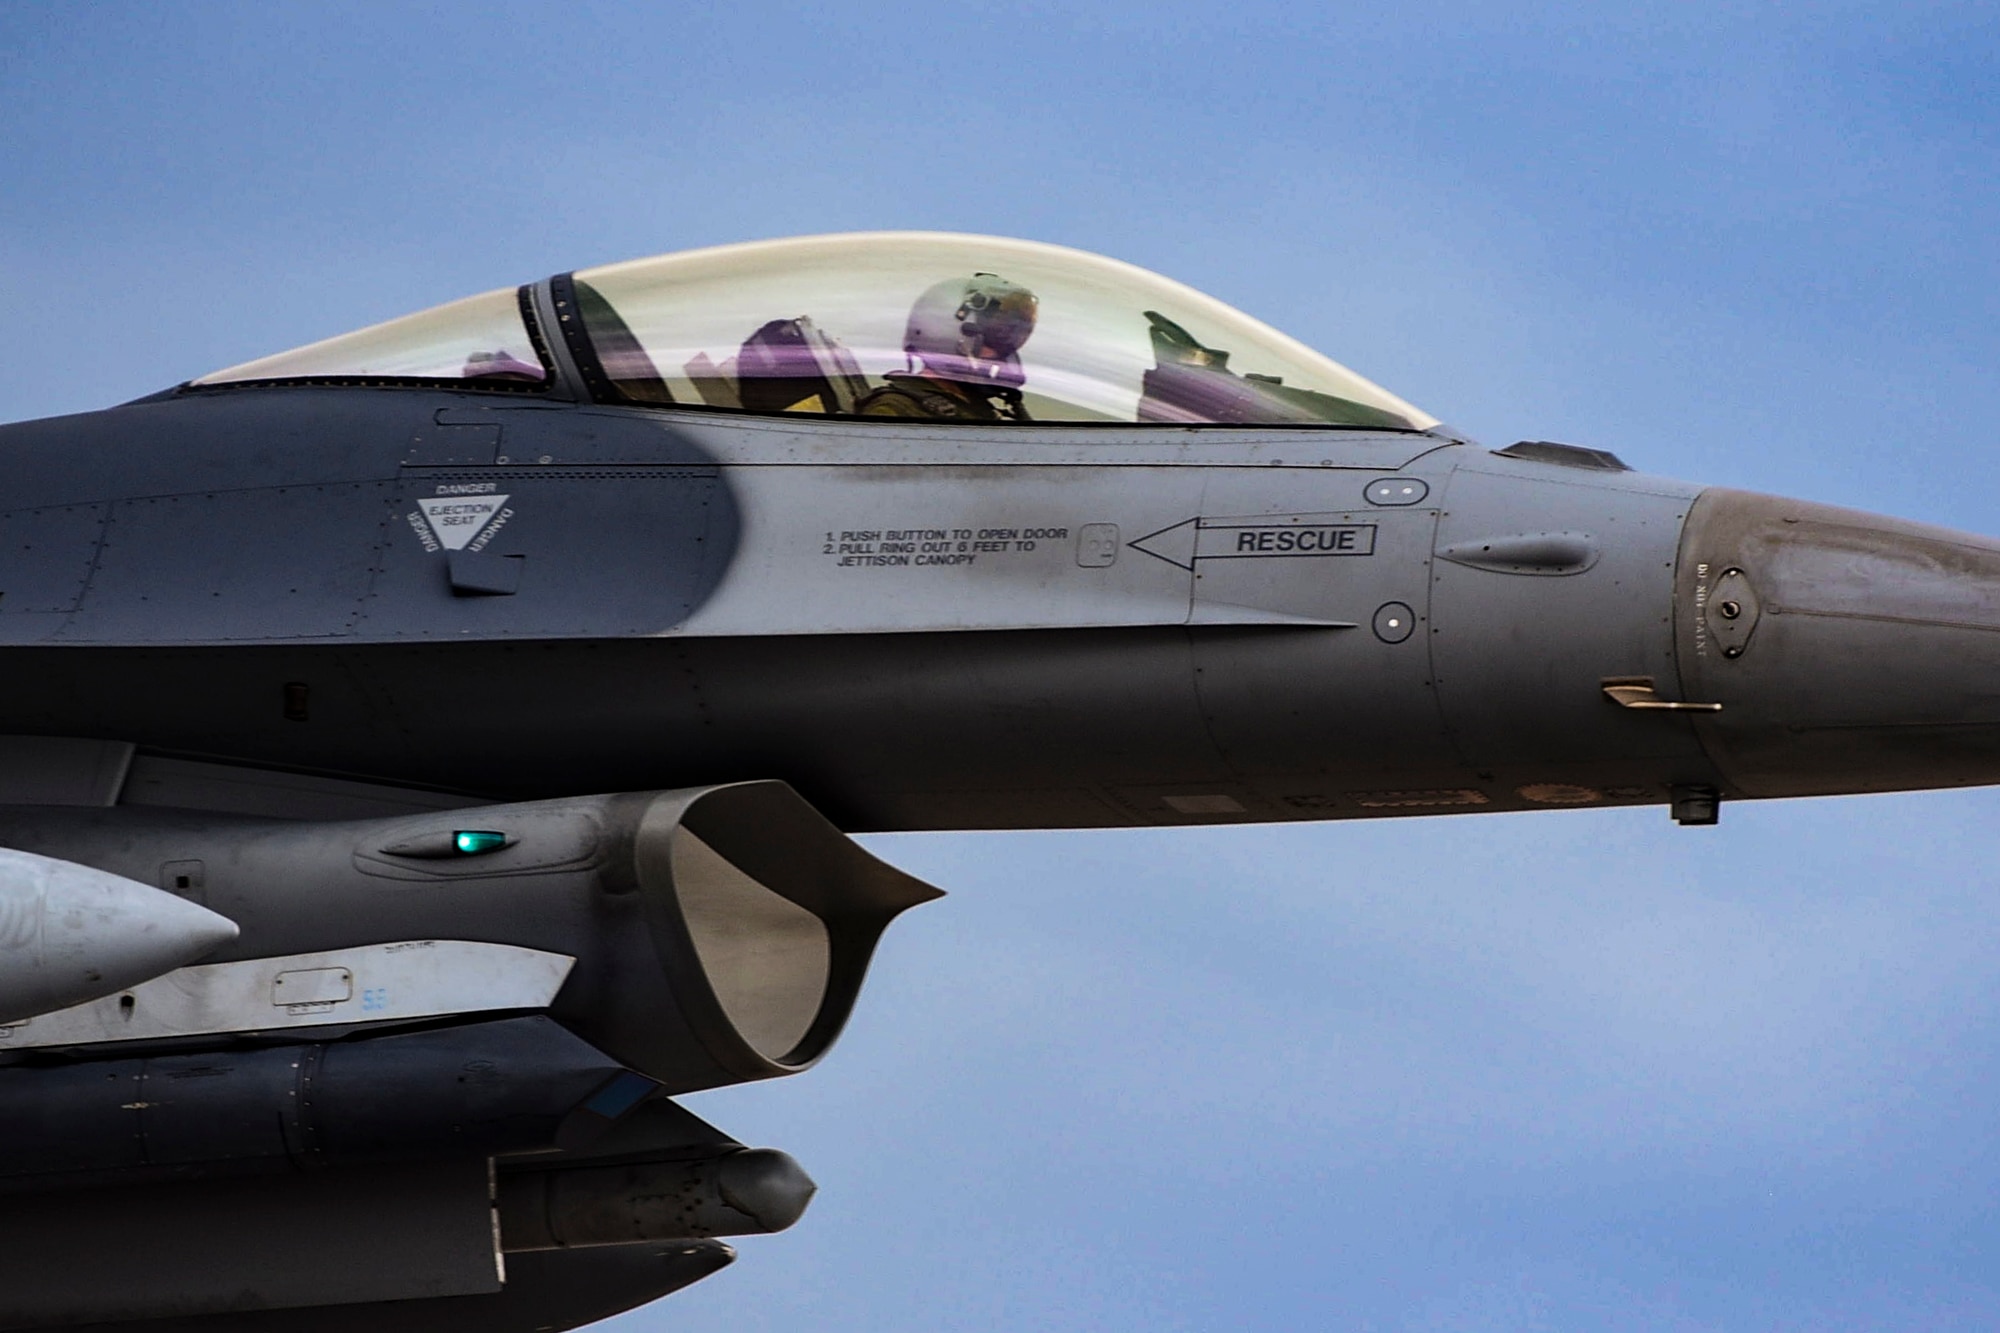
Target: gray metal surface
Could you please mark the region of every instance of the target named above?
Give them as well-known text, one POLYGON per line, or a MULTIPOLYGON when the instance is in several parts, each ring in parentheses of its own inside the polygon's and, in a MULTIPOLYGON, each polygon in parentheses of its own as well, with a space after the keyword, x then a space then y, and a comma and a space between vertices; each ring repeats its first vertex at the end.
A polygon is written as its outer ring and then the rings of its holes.
POLYGON ((612 1165, 514 1171, 502 1178, 495 1200, 503 1249, 508 1253, 627 1244, 658 1240, 765 1234, 786 1230, 802 1216, 817 1187, 789 1155, 769 1149, 734 1149, 721 1155, 612 1165))
POLYGON ((66 1192, 36 1198, 35 1206, 0 1209, 0 1244, 7 1280, 0 1288, 0 1328, 25 1329, 499 1292, 502 1286, 500 1254, 494 1241, 488 1166, 478 1158, 297 1176, 245 1177, 170 1188, 157 1186, 66 1192))
POLYGON ((389 1023, 500 1010, 535 1010, 549 1007, 575 962, 564 955, 501 944, 424 939, 183 967, 123 989, 119 994, 0 1026, 0 1051, 286 1030, 332 1025, 389 1023))
MULTIPOLYGON (((611 1056, 675 1092, 784 1075, 809 1067, 831 1046, 856 999, 877 939, 899 912, 939 896, 937 890, 879 861, 834 829, 779 783, 750 784, 481 808, 474 819, 454 813, 339 823, 291 823, 143 810, 75 811, 41 807, 0 809, 0 843, 51 850, 78 861, 149 878, 199 858, 206 902, 240 926, 241 935, 208 960, 217 964, 448 938, 511 946, 577 960, 547 1012, 611 1056), (682 841, 691 835, 754 884, 818 920, 827 940, 824 967, 810 993, 787 991, 801 1006, 802 1039, 783 1051, 759 1047, 742 973, 713 979, 699 935, 748 931, 755 940, 774 924, 761 912, 741 926, 717 918, 717 905, 684 906, 682 841), (399 855, 394 851, 466 827, 501 832, 511 842, 491 853, 447 858, 399 855)), ((325 1012, 327 1021, 356 1027, 374 1021, 359 990, 355 1000, 325 1012)), ((276 1022, 270 1029, 288 1042, 299 1039, 276 1022)))
POLYGON ((85 865, 0 847, 0 1025, 96 999, 163 974, 210 953, 237 937, 237 926, 221 915, 150 885, 85 865))
POLYGON ((1495 804, 1583 805, 1638 796, 1660 800, 1665 786, 1708 771, 1690 724, 1675 717, 1611 707, 1601 691, 1607 677, 1652 677, 1668 698, 1680 698, 1673 640, 1672 587, 1682 522, 1698 489, 1630 472, 1552 468, 1545 464, 1489 456, 1469 461, 1450 476, 1438 531, 1429 650, 1442 718, 1454 746, 1495 804))
POLYGON ((1737 492, 1710 491, 1698 502, 1685 530, 1677 590, 1680 662, 1689 688, 1723 704, 1722 712, 1697 724, 1705 746, 1734 789, 1752 796, 1789 796, 1991 783, 2000 742, 2000 693, 1992 685, 2000 666, 2000 543, 1961 533, 1829 507, 1737 492))
MULTIPOLYGON (((838 831, 1192 824, 1654 804, 1685 824, 1713 823, 1734 799, 2000 782, 2000 543, 1905 522, 1646 477, 1604 451, 1533 440, 1489 454, 1453 432, 1322 426, 957 423, 617 404, 566 276, 524 290, 549 377, 186 386, 119 409, 0 428, 0 847, 63 859, 67 875, 121 875, 162 924, 234 920, 243 934, 196 967, 180 944, 154 958, 108 916, 85 925, 88 959, 51 990, 46 963, 1 950, 0 1035, 0 1185, 24 1201, 0 1237, 0 1327, 105 1326, 170 1333, 565 1329, 687 1284, 729 1262, 727 1246, 659 1238, 788 1225, 811 1184, 782 1154, 754 1154, 655 1095, 796 1073, 832 1045, 888 921, 937 892, 866 855, 838 831), (514 1258, 500 1287, 487 1172, 496 1172, 514 1258), (370 1157, 399 1156, 401 1176, 356 1172, 370 1157)), ((1228 375, 1210 387, 1296 398, 1228 375)))
POLYGON ((240 1312, 129 1323, 60 1326, 81 1333, 128 1333, 143 1328, 148 1333, 352 1333, 356 1328, 378 1333, 555 1333, 603 1319, 680 1290, 721 1270, 735 1259, 735 1250, 718 1239, 523 1253, 507 1256, 505 1289, 485 1294, 240 1312))
POLYGON ((625 1072, 619 1063, 542 1014, 387 1032, 282 1034, 276 1041, 200 1045, 158 1043, 108 1055, 93 1047, 71 1061, 0 1069, 0 1188, 35 1195, 14 1205, 33 1210, 54 1191, 142 1181, 176 1186, 214 1177, 260 1172, 286 1174, 372 1162, 546 1151, 573 1139, 571 1117, 625 1072))
MULTIPOLYGON (((335 386, 201 392, 7 431, 24 474, 13 492, 23 513, 105 505, 105 522, 62 528, 92 571, 83 593, 34 594, 0 629, 0 734, 68 736, 131 749, 126 801, 314 818, 337 814, 341 783, 360 801, 525 799, 767 776, 788 780, 848 828, 1015 827, 1204 822, 1669 801, 1676 786, 1707 786, 1736 797, 1779 791, 1748 771, 1732 780, 1686 720, 1621 713, 1596 688, 1605 677, 1652 677, 1662 700, 1691 698, 1673 642, 1683 516, 1700 489, 1593 464, 1547 447, 1497 456, 1428 434, 1226 427, 978 427, 787 419, 335 386), (117 536, 159 516, 219 507, 246 518, 147 539, 143 561, 117 536), (478 530, 445 532, 464 509, 478 530)), ((1866 789, 1990 780, 1996 759, 1941 699, 1912 705, 1959 737, 1853 778, 1866 789)), ((1783 739, 1798 689, 1739 698, 1721 727, 1783 739)), ((1893 537, 1894 523, 1854 516, 1851 531, 1893 537)))

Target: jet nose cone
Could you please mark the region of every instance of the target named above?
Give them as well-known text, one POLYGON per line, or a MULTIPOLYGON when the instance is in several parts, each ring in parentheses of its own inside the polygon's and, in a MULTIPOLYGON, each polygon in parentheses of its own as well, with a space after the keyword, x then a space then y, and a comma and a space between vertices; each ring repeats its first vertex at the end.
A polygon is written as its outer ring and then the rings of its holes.
POLYGON ((235 923, 199 905, 147 885, 85 866, 19 851, 0 849, 0 1023, 87 1002, 136 984, 193 961, 237 937, 235 923))
POLYGON ((1745 795, 1776 796, 2000 783, 2000 541, 1853 511, 1719 489, 1705 493, 1688 516, 1680 556, 1676 617, 1677 647, 1686 697, 1722 703, 1722 711, 1697 724, 1714 761, 1745 795))

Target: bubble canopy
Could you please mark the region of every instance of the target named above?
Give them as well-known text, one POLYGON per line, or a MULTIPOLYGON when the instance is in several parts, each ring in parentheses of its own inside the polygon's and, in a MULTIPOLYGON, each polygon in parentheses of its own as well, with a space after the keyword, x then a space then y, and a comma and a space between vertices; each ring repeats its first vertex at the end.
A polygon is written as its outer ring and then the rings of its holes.
MULTIPOLYGON (((566 351, 599 401, 894 420, 997 422, 1319 425, 1422 431, 1437 420, 1302 344, 1212 298, 1132 265, 1063 247, 1003 238, 933 233, 863 233, 755 242, 691 251, 579 271, 550 280, 548 293, 566 351)), ((534 303, 527 288, 492 292, 202 377, 195 386, 277 381, 458 382, 465 387, 535 391, 551 384, 552 371, 530 323, 534 303)))

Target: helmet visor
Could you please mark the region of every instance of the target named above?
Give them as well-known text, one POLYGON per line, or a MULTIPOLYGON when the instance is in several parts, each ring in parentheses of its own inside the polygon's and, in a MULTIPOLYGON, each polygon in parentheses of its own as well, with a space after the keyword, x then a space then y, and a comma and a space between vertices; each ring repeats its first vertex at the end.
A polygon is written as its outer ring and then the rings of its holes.
POLYGON ((1007 283, 989 282, 979 286, 967 294, 960 311, 961 329, 975 355, 985 359, 1004 360, 1018 353, 1034 331, 1038 312, 1038 298, 1028 289, 1007 283))

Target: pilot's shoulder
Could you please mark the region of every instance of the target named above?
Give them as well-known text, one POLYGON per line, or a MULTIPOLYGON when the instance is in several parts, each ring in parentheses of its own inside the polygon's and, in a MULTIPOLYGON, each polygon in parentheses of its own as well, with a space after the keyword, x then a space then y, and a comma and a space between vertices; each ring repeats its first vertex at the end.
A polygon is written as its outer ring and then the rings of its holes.
POLYGON ((856 413, 863 415, 927 419, 949 418, 967 415, 966 408, 943 391, 899 382, 903 377, 891 376, 890 382, 871 391, 856 403, 856 413))
POLYGON ((914 395, 893 387, 884 387, 873 390, 857 402, 855 410, 859 415, 895 417, 927 417, 932 415, 925 411, 914 395))

